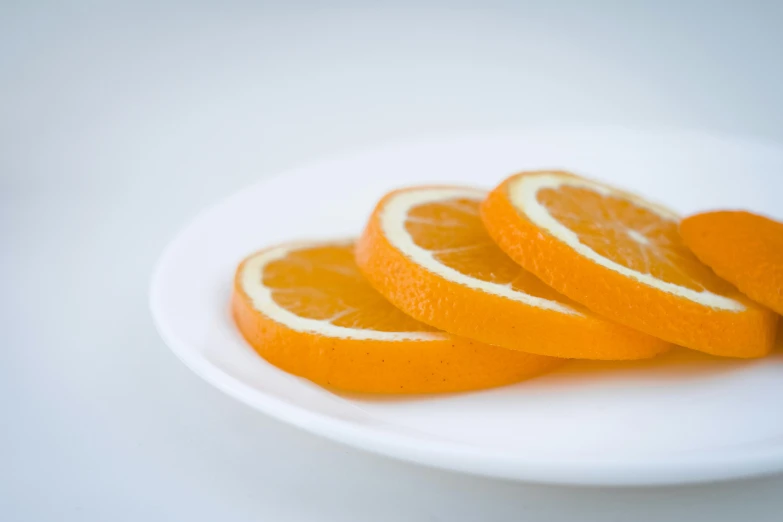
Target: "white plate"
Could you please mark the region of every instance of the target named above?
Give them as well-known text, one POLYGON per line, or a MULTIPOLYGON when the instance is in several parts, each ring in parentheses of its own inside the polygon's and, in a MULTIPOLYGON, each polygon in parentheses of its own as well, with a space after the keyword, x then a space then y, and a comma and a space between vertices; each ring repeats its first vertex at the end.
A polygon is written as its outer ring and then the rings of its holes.
POLYGON ((339 237, 358 234, 375 201, 389 188, 416 183, 465 183, 488 187, 520 169, 564 167, 635 190, 685 213, 713 207, 745 207, 783 218, 783 150, 771 146, 684 132, 635 132, 607 127, 533 130, 518 135, 482 136, 380 148, 358 155, 327 160, 259 182, 202 213, 166 248, 151 282, 151 308, 162 338, 194 372, 231 396, 281 420, 356 447, 426 465, 491 476, 550 483, 629 485, 699 482, 783 471, 783 353, 757 361, 722 360, 684 351, 645 364, 575 363, 562 371, 529 382, 482 392, 432 396, 377 398, 339 394, 280 371, 257 356, 239 336, 229 316, 228 305, 235 265, 247 254, 263 246, 293 239, 339 237))

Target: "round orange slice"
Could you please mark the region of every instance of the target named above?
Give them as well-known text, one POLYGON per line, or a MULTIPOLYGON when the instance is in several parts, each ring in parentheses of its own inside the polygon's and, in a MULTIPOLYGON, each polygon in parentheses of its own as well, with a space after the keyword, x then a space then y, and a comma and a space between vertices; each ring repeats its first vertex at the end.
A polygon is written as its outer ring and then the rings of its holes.
POLYGON ((742 211, 717 211, 698 214, 684 219, 680 224, 680 233, 685 243, 703 263, 709 266, 720 276, 735 285, 741 291, 752 299, 783 315, 783 223, 753 213, 742 211))
POLYGON ((638 359, 651 357, 667 349, 668 343, 600 317, 548 287, 513 261, 495 245, 482 225, 478 208, 488 193, 482 190, 460 187, 412 187, 390 193, 379 202, 357 244, 356 257, 358 266, 370 283, 394 305, 418 320, 454 334, 510 349, 565 358, 601 359, 638 359))
POLYGON ((509 384, 544 373, 563 364, 563 360, 512 351, 449 335, 408 317, 390 304, 363 279, 354 263, 352 242, 284 244, 255 253, 243 261, 236 271, 232 308, 236 324, 244 337, 262 357, 279 368, 323 385, 358 392, 391 393, 418 393, 463 391, 509 384))
POLYGON ((493 190, 482 206, 482 218, 491 236, 508 255, 553 288, 601 315, 646 333, 686 347, 721 356, 756 357, 766 355, 772 348, 776 318, 770 311, 747 299, 728 283, 719 278, 687 249, 678 233, 679 216, 667 209, 615 188, 565 172, 525 172, 510 177, 493 190))

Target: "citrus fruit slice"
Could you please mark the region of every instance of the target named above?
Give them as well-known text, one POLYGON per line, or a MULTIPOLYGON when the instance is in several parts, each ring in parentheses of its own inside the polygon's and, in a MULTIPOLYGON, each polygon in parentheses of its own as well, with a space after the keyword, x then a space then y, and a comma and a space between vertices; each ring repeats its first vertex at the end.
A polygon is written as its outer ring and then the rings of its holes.
POLYGON ((378 204, 357 244, 356 257, 358 266, 370 283, 393 304, 414 318, 448 332, 506 348, 565 358, 603 359, 632 359, 649 358, 667 349, 667 343, 600 317, 553 290, 515 263, 494 244, 484 228, 479 215, 479 206, 488 193, 482 190, 460 187, 413 187, 389 193, 378 204))
POLYGON ((683 346, 721 356, 758 357, 769 353, 773 343, 776 318, 771 312, 747 299, 728 283, 719 278, 687 249, 678 233, 679 217, 667 209, 615 188, 565 172, 525 172, 510 177, 493 190, 482 206, 482 218, 491 236, 508 255, 553 288, 602 315, 643 332, 683 346))
POLYGON ((232 305, 235 321, 242 334, 261 356, 279 368, 320 384, 357 392, 400 393, 450 392, 497 386, 516 382, 551 370, 562 364, 563 360, 523 353, 486 345, 440 332, 407 316, 392 306, 363 279, 354 263, 352 242, 330 242, 281 245, 253 254, 242 262, 236 273, 232 305))
POLYGON ((702 262, 709 266, 720 276, 733 284, 742 292, 754 300, 783 315, 783 223, 745 211, 718 211, 702 213, 686 218, 681 222, 679 230, 684 242, 702 262))

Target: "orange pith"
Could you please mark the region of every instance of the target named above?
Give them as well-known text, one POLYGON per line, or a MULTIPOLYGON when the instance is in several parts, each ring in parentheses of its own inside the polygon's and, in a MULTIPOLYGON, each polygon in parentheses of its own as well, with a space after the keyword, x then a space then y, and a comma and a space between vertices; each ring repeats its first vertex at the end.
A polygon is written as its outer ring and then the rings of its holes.
POLYGON ((492 240, 481 223, 479 208, 486 192, 460 187, 412 187, 387 194, 377 206, 357 244, 356 263, 372 286, 396 306, 418 320, 454 334, 515 350, 567 358, 604 359, 638 359, 651 357, 668 349, 668 343, 601 318, 553 290, 509 258, 492 240), (421 199, 400 215, 388 210, 408 197, 421 199), (439 267, 428 267, 412 254, 414 248, 433 259, 439 267), (413 245, 406 246, 391 232, 392 228, 408 236, 413 245))
POLYGON ((244 260, 237 270, 232 301, 232 312, 240 332, 262 357, 285 371, 307 378, 319 384, 356 392, 385 393, 421 393, 462 391, 509 384, 547 372, 563 364, 563 360, 507 350, 440 332, 405 315, 386 301, 363 280, 353 260, 353 243, 333 243, 275 247, 256 253, 244 260))
POLYGON ((680 232, 684 241, 700 260, 710 267, 719 275, 736 286, 750 298, 770 308, 779 314, 783 314, 783 223, 745 211, 717 211, 698 214, 684 219, 680 225, 680 232))
POLYGON ((482 206, 482 218, 491 236, 507 254, 550 286, 597 313, 628 326, 677 344, 718 355, 740 357, 758 357, 769 353, 773 343, 776 319, 770 312, 747 299, 728 283, 718 278, 685 247, 677 232, 678 218, 670 212, 622 191, 564 172, 525 172, 510 177, 494 189, 482 206))

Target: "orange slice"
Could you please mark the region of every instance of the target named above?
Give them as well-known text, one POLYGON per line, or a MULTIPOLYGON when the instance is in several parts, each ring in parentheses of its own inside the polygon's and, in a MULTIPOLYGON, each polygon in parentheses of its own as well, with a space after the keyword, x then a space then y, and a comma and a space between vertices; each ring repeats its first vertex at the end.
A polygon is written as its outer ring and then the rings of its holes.
POLYGON ((765 217, 744 211, 718 211, 699 214, 684 219, 680 225, 680 233, 685 243, 701 261, 708 265, 720 276, 735 285, 741 291, 752 299, 770 308, 779 314, 783 314, 783 224, 765 217))
POLYGON ((758 357, 769 353, 773 343, 776 318, 771 312, 747 299, 729 284, 719 278, 687 249, 677 232, 679 217, 667 209, 615 188, 565 172, 526 172, 510 177, 494 190, 482 206, 482 216, 489 233, 507 254, 552 287, 599 314, 641 331, 684 346, 721 356, 758 357))
POLYGON ((359 392, 402 393, 451 392, 504 385, 535 376, 560 366, 563 360, 511 351, 452 336, 416 321, 393 307, 362 278, 353 259, 353 242, 332 242, 281 245, 253 254, 242 262, 236 273, 232 305, 234 318, 241 333, 262 357, 285 371, 307 378, 319 384, 359 392))
POLYGON ((480 190, 461 187, 414 187, 390 193, 379 202, 357 246, 356 255, 357 263, 367 279, 382 295, 407 314, 425 323, 455 334, 511 349, 566 358, 604 359, 632 359, 649 358, 667 349, 667 343, 601 318, 548 287, 513 261, 495 245, 482 225, 478 208, 488 193, 480 190))

